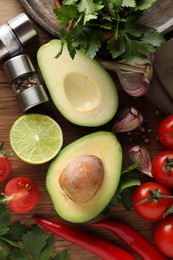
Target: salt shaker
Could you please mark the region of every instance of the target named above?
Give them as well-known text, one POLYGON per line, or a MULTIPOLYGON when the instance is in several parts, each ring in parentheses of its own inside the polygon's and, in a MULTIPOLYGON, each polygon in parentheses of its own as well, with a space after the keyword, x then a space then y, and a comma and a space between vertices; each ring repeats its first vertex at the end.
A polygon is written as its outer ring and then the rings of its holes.
POLYGON ((39 77, 38 73, 34 67, 28 55, 24 54, 22 54, 14 57, 8 60, 3 64, 3 68, 16 95, 16 97, 23 111, 24 112, 36 106, 46 102, 49 100, 44 88, 39 77))
POLYGON ((7 23, 0 26, 0 65, 1 65, 8 59, 20 53, 27 44, 37 36, 37 33, 28 17, 25 13, 21 13, 21 14, 7 22, 7 23))

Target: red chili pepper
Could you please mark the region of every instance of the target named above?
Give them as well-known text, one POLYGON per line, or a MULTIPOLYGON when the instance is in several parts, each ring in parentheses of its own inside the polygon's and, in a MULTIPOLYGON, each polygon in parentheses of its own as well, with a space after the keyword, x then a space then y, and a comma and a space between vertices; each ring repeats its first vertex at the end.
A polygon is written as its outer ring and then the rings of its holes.
POLYGON ((135 257, 131 254, 123 249, 114 245, 95 234, 92 234, 80 229, 80 230, 73 226, 72 226, 62 223, 55 221, 51 221, 37 216, 33 216, 33 218, 38 224, 44 228, 68 241, 77 245, 91 252, 105 260, 135 260, 135 257))
POLYGON ((155 259, 160 260, 166 260, 167 258, 161 254, 158 250, 143 237, 134 230, 126 225, 118 221, 107 221, 101 220, 90 225, 92 226, 104 228, 110 231, 115 234, 127 245, 143 259, 146 260, 151 260, 155 259))

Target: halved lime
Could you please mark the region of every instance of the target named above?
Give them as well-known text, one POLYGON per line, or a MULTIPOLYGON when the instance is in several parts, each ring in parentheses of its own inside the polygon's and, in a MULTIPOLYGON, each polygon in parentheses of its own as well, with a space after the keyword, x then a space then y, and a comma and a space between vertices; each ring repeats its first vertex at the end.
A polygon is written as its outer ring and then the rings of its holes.
POLYGON ((50 117, 46 115, 40 114, 25 114, 17 119, 12 126, 10 133, 10 143, 13 150, 18 157, 22 160, 28 163, 33 164, 42 164, 47 162, 54 158, 57 155, 61 148, 63 143, 63 136, 62 131, 59 125, 55 120, 50 117))

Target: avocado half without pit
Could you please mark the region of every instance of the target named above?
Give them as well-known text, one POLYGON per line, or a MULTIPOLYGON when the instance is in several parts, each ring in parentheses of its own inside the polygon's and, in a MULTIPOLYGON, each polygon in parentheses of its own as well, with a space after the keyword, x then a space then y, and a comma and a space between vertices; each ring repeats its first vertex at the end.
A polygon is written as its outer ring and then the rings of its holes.
POLYGON ((115 84, 108 72, 104 69, 100 63, 95 60, 88 57, 80 52, 77 52, 73 60, 71 57, 65 44, 62 54, 57 59, 56 56, 61 48, 61 41, 57 39, 53 39, 39 48, 37 55, 38 64, 43 77, 53 102, 62 115, 71 122, 77 125, 86 126, 99 126, 105 124, 111 120, 117 111, 118 103, 118 96, 115 84))
POLYGON ((85 136, 73 142, 64 148, 53 161, 50 165, 48 171, 46 178, 46 184, 47 190, 52 200, 55 209, 60 217, 70 222, 76 223, 80 223, 88 221, 100 214, 110 201, 115 193, 119 183, 121 173, 122 159, 122 151, 121 146, 116 137, 112 133, 105 131, 100 131, 85 136))

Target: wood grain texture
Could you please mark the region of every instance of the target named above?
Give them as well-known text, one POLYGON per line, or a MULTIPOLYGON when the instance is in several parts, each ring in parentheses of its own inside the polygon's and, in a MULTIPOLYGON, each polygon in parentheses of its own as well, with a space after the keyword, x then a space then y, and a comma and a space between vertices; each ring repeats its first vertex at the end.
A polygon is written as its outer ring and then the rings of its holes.
MULTIPOLYGON (((38 166, 30 165, 25 163, 20 160, 13 154, 11 158, 12 164, 12 175, 5 182, 0 184, 0 192, 3 192, 5 184, 10 178, 21 175, 32 178, 38 186, 40 197, 39 202, 35 208, 31 212, 22 214, 11 213, 12 220, 18 220, 29 225, 33 223, 32 216, 34 214, 38 214, 50 219, 63 221, 56 213, 46 190, 45 183, 45 178, 49 163, 38 166)), ((119 90, 120 106, 121 107, 128 103, 129 104, 134 104, 140 108, 144 114, 147 128, 151 128, 151 132, 149 135, 150 143, 146 144, 144 142, 139 131, 136 131, 131 142, 126 140, 126 136, 122 135, 117 136, 123 147, 124 161, 123 166, 128 165, 127 152, 129 148, 136 144, 144 144, 150 153, 152 159, 156 153, 162 149, 156 138, 157 132, 157 127, 163 115, 156 117, 155 114, 156 109, 146 98, 137 99, 133 99, 127 96, 123 91, 119 90)), ((12 152, 9 142, 9 134, 11 126, 18 117, 22 115, 22 113, 11 88, 4 73, 1 68, 0 73, 0 143, 5 142, 4 148, 8 153, 12 152)), ((113 123, 113 120, 108 124, 102 127, 96 128, 87 128, 73 125, 64 118, 57 110, 52 102, 50 101, 49 105, 37 110, 37 112, 44 113, 51 116, 53 118, 59 123, 62 128, 64 136, 64 143, 63 147, 80 137, 84 136, 86 134, 99 130, 110 130, 113 123)), ((155 224, 143 220, 132 211, 130 213, 120 205, 116 207, 109 213, 114 217, 123 221, 132 227, 145 237, 149 241, 153 244, 153 233, 155 224)), ((56 251, 60 251, 63 249, 68 249, 70 256, 70 260, 99 260, 100 258, 87 251, 80 248, 56 236, 56 251)), ((7 5, 6 0, 0 0, 0 24, 6 23, 10 19, 14 17, 25 10, 20 4, 18 0, 10 0, 7 5)), ((23 51, 28 54, 29 54, 36 68, 38 68, 36 60, 36 53, 39 45, 49 41, 51 37, 49 33, 47 33, 33 20, 34 25, 38 31, 39 37, 39 43, 32 43, 23 51)), ((40 13, 49 12, 47 8, 52 6, 46 1, 41 1, 24 1, 32 4, 33 2, 38 9, 37 17, 39 17, 40 13), (45 4, 45 8, 39 9, 39 3, 45 4)), ((101 230, 97 230, 98 233, 114 243, 128 250, 130 250, 120 242, 121 241, 108 232, 101 230)), ((116 75, 112 75, 112 76, 116 82, 116 75)), ((102 216, 98 216, 100 219, 102 216)))
MULTIPOLYGON (((26 11, 31 15, 34 20, 38 22, 45 30, 55 36, 58 36, 58 32, 61 27, 54 14, 52 10, 54 7, 54 1, 52 0, 19 0, 26 11)), ((150 9, 147 10, 141 20, 142 23, 149 26, 156 28, 159 32, 166 33, 173 29, 173 2, 170 0, 157 0, 150 9)))

